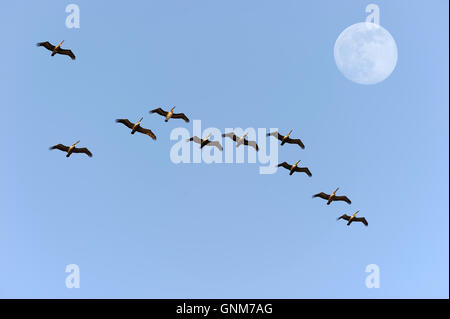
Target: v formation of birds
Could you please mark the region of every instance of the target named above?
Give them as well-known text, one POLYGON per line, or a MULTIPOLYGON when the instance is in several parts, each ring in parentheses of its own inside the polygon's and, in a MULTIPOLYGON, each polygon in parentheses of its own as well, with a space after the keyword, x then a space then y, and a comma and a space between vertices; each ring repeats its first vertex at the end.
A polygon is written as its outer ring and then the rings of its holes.
MULTIPOLYGON (((131 130, 131 134, 139 133, 147 135, 154 140, 156 140, 156 136, 152 131, 141 126, 142 117, 138 122, 134 123, 127 119, 116 119, 116 122, 124 125, 131 130)), ((69 56, 73 60, 77 59, 72 51, 68 49, 62 49, 61 46, 64 40, 55 46, 48 41, 36 43, 38 47, 43 47, 52 52, 51 57, 57 54, 69 56)), ((92 154, 89 149, 85 147, 79 148, 75 146, 81 141, 77 141, 70 146, 59 144, 50 147, 50 150, 57 149, 67 153, 65 157, 69 157, 74 153, 83 153, 92 158, 92 154)), ((161 108, 157 108, 150 111, 151 114, 155 113, 165 118, 165 123, 172 119, 183 119, 186 123, 190 122, 189 118, 183 113, 174 113, 175 106, 166 111, 161 108)), ((222 137, 227 137, 236 142, 236 147, 243 145, 249 146, 259 151, 256 141, 250 141, 246 139, 247 133, 240 137, 231 131, 230 133, 222 134, 222 137)), ((313 195, 313 198, 320 198, 326 200, 328 205, 335 201, 343 201, 351 205, 350 199, 346 196, 340 196, 336 195, 338 188, 330 194, 322 192, 313 195)), ((304 150, 305 146, 301 140, 289 138, 292 130, 285 135, 280 134, 279 132, 271 132, 266 135, 271 136, 276 138, 281 141, 280 145, 289 144, 296 144, 304 150)), ((206 146, 215 147, 222 151, 223 148, 219 141, 210 141, 210 133, 205 139, 194 136, 185 141, 199 144, 201 149, 206 146)), ((299 167, 300 160, 293 164, 282 162, 276 166, 289 170, 289 176, 297 172, 304 173, 311 177, 313 176, 307 167, 299 167)), ((353 222, 360 222, 368 226, 367 220, 363 217, 355 217, 359 212, 359 210, 351 215, 344 214, 337 218, 337 220, 343 219, 347 221, 347 227, 353 222)))

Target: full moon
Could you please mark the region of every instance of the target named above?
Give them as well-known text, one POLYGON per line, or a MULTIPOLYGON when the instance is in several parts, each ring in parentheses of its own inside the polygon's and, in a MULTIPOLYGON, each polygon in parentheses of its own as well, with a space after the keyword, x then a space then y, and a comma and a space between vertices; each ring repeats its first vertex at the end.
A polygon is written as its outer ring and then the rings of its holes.
POLYGON ((376 84, 386 79, 394 71, 397 61, 397 47, 395 41, 389 32, 378 24, 367 22, 352 24, 340 34, 335 43, 334 50, 334 57, 337 66, 344 76, 350 80, 360 84, 376 84))

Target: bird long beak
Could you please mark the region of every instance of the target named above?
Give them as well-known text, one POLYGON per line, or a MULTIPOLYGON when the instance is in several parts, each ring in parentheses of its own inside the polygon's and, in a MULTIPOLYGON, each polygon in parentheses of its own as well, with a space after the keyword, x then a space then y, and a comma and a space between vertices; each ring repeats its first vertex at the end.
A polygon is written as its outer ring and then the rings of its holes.
POLYGON ((80 140, 79 140, 73 144, 74 146, 80 142, 80 140))
POLYGON ((298 160, 295 165, 298 165, 299 164, 301 160, 298 160))
POLYGON ((293 130, 291 129, 288 134, 288 137, 292 132, 293 130))
POLYGON ((138 122, 140 123, 143 119, 143 118, 142 116, 138 122))
POLYGON ((338 188, 340 187, 336 188, 335 192, 336 192, 340 189, 338 188))
POLYGON ((359 212, 359 210, 355 212, 354 215, 358 214, 359 212))

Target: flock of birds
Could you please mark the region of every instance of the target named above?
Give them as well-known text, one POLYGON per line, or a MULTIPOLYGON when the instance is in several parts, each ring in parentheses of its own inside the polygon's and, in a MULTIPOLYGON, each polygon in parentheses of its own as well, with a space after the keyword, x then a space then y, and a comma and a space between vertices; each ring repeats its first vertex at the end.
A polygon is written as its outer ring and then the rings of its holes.
MULTIPOLYGON (((152 131, 141 126, 142 118, 136 124, 126 119, 116 119, 116 122, 124 125, 131 130, 131 134, 139 133, 147 135, 156 141, 156 136, 152 131)), ((65 157, 69 157, 74 153, 83 153, 92 158, 92 154, 86 147, 80 148, 75 146, 81 141, 77 141, 70 146, 59 144, 50 147, 50 150, 57 149, 67 153, 65 157)), ((58 54, 69 56, 74 61, 76 57, 70 49, 62 49, 61 46, 64 40, 54 47, 49 41, 37 43, 37 47, 43 47, 52 52, 51 56, 58 54)), ((186 123, 190 122, 189 118, 183 113, 174 113, 175 106, 168 111, 166 111, 161 108, 157 108, 150 111, 151 114, 155 113, 164 117, 166 123, 171 119, 183 119, 186 123)), ((222 151, 223 148, 219 141, 210 141, 211 133, 204 138, 193 136, 185 141, 199 144, 201 149, 206 146, 215 147, 222 151)), ((336 194, 339 189, 338 187, 330 195, 323 192, 313 195, 313 198, 321 198, 327 201, 327 206, 336 201, 343 201, 351 205, 350 199, 346 196, 337 196, 336 194)), ((222 134, 222 137, 226 137, 231 139, 236 142, 236 147, 243 145, 249 146, 259 151, 256 141, 250 141, 246 139, 247 133, 240 137, 231 132, 222 134)), ((276 138, 281 141, 280 145, 289 144, 296 144, 303 149, 306 147, 300 139, 293 139, 289 137, 293 130, 282 136, 279 132, 271 132, 266 135, 271 136, 276 138)), ((300 160, 293 164, 282 162, 276 166, 289 170, 289 175, 293 175, 296 172, 306 173, 310 178, 312 175, 308 167, 299 167, 300 160)), ((344 214, 336 219, 338 220, 342 219, 347 221, 347 226, 354 222, 360 222, 368 226, 367 220, 363 217, 357 217, 359 210, 351 215, 344 214)))

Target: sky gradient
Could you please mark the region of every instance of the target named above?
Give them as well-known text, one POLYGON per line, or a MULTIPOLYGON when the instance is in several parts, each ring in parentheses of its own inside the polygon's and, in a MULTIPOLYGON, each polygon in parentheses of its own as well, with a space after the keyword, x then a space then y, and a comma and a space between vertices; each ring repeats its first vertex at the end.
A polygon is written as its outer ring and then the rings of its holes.
POLYGON ((365 20, 366 1, 85 1, 17 1, 0 3, 0 25, 4 36, 1 65, 0 108, 5 121, 0 128, 2 143, 0 191, 0 298, 448 298, 449 286, 449 148, 448 1, 378 1, 381 25, 393 35, 398 47, 398 64, 389 78, 379 84, 366 86, 350 82, 337 69, 333 56, 334 41, 346 27, 365 20), (192 130, 192 125, 177 119, 164 123, 160 116, 147 114, 150 109, 173 104, 192 119, 201 119, 203 127, 278 128, 304 140, 306 150, 290 145, 279 148, 279 161, 295 162, 300 159, 312 172, 313 178, 280 170, 275 175, 260 175, 257 164, 174 164, 169 159, 171 129, 182 126, 192 130), (159 138, 156 142, 143 135, 130 135, 128 129, 114 121, 117 117, 137 121, 143 115, 143 126, 152 129, 159 138), (82 155, 65 158, 64 154, 47 148, 58 143, 69 145, 78 140, 93 152, 93 159, 82 155), (66 56, 49 57, 51 53, 34 45, 42 40, 57 43, 64 39, 64 48, 71 48, 78 57, 74 62, 66 56), (315 192, 330 192, 337 187, 352 199, 352 206, 340 202, 327 206, 323 200, 310 198, 315 192), (80 5, 80 29, 65 28, 65 6, 71 2, 80 5), (81 274, 80 289, 65 288, 65 266, 77 263, 81 274), (371 263, 380 266, 380 289, 367 289, 365 267, 371 263), (338 216, 360 210, 370 227, 335 221, 338 216))

